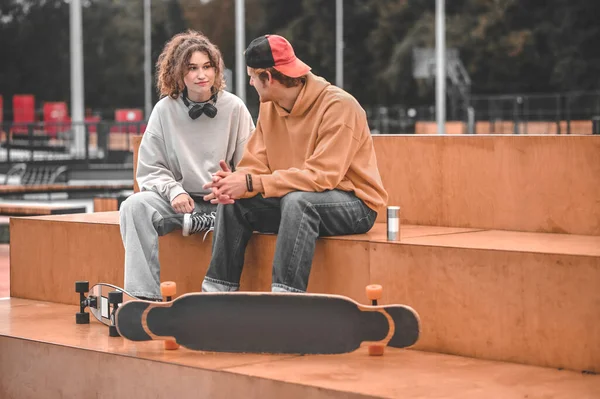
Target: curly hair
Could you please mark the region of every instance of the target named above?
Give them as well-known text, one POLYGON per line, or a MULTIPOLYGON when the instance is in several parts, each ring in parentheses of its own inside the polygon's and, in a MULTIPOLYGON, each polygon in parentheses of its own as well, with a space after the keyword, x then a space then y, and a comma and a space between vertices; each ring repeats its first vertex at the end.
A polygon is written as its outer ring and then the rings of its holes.
POLYGON ((194 52, 198 51, 203 52, 208 56, 211 66, 215 68, 215 80, 212 89, 213 94, 225 89, 224 68, 225 70, 223 59, 220 50, 206 36, 199 32, 192 30, 186 32, 177 34, 166 43, 156 63, 157 89, 161 98, 169 96, 175 100, 182 93, 185 87, 183 78, 188 72, 188 64, 194 52))

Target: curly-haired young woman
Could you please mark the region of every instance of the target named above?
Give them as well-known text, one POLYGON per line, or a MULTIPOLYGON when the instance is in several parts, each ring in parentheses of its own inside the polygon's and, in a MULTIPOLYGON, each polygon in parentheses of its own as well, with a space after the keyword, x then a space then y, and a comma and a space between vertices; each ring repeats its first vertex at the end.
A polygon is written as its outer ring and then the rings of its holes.
POLYGON ((161 97, 152 111, 140 145, 136 178, 141 191, 124 200, 120 209, 120 226, 125 252, 125 290, 138 297, 154 300, 160 298, 160 267, 158 257, 158 237, 181 227, 185 236, 201 231, 213 230, 216 205, 210 203, 212 190, 203 188, 218 170, 234 170, 241 157, 254 126, 250 113, 241 99, 225 90, 223 59, 218 48, 199 32, 189 31, 175 35, 165 46, 157 62, 157 87, 161 97))

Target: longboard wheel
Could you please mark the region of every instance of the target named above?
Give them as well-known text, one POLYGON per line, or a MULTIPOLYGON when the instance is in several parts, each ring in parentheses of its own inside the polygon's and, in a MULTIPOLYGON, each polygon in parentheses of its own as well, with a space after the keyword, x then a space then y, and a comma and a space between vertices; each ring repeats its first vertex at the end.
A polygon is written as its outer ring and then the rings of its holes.
POLYGON ((109 328, 109 336, 112 337, 118 337, 120 336, 117 330, 116 326, 112 325, 110 325, 109 328))
POLYGON ((87 299, 85 294, 89 291, 89 281, 75 281, 75 292, 79 294, 79 301, 80 311, 76 315, 76 324, 89 324, 89 313, 84 312, 85 308, 89 306, 90 302, 88 297, 87 299))
MULTIPOLYGON (((172 281, 162 282, 160 287, 161 291, 161 295, 163 296, 163 300, 168 301, 172 300, 172 297, 176 295, 176 283, 172 281)), ((173 340, 164 340, 164 350, 174 350, 178 349, 180 345, 173 340)))
POLYGON ((173 340, 165 340, 164 343, 164 349, 167 350, 174 350, 178 349, 180 345, 173 340))
POLYGON ((109 304, 121 304, 123 301, 123 293, 120 291, 112 291, 108 293, 108 300, 109 304))
POLYGON ((89 313, 83 312, 79 312, 77 313, 76 314, 76 324, 89 324, 90 322, 89 313))
POLYGON ((383 289, 381 285, 375 284, 370 285, 366 286, 366 292, 367 298, 371 301, 376 301, 381 299, 383 289))
POLYGON ((176 292, 176 283, 172 281, 169 281, 161 283, 160 287, 161 291, 161 295, 164 297, 170 297, 175 296, 176 292))
POLYGON ((368 352, 369 356, 382 356, 384 353, 385 346, 380 344, 376 344, 374 345, 369 345, 368 348, 368 352))
POLYGON ((75 292, 78 293, 85 293, 89 291, 89 282, 87 281, 76 281, 75 284, 75 292))

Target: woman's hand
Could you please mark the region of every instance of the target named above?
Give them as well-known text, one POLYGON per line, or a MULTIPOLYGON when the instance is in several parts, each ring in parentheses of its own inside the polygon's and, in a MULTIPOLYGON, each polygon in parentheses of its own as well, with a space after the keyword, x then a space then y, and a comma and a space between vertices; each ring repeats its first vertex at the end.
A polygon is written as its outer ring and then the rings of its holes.
POLYGON ((181 214, 188 213, 192 213, 195 208, 195 204, 193 199, 186 193, 183 193, 176 196, 171 203, 171 205, 176 212, 181 214))

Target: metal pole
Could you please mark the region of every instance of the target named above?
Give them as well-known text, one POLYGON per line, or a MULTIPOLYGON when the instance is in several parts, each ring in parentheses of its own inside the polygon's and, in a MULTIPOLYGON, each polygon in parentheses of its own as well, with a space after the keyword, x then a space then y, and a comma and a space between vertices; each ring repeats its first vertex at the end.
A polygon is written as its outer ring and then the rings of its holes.
POLYGON ((343 50, 344 46, 343 35, 343 0, 336 0, 336 86, 343 88, 343 50))
POLYGON ((236 95, 241 98, 244 103, 246 102, 246 81, 245 60, 243 54, 245 47, 244 45, 245 41, 245 0, 235 0, 235 24, 236 28, 235 35, 236 61, 236 95))
POLYGON ((71 0, 70 5, 70 58, 71 68, 70 72, 71 78, 71 120, 73 125, 74 139, 72 151, 77 154, 82 154, 84 151, 85 142, 84 138, 85 132, 83 128, 84 118, 84 92, 82 42, 82 21, 81 0, 71 0))
POLYGON ((144 87, 145 119, 148 120, 152 109, 151 92, 152 85, 151 78, 152 80, 151 73, 151 0, 144 0, 144 83, 144 87))
POLYGON ((446 75, 446 55, 445 32, 445 0, 436 0, 436 108, 437 130, 438 134, 445 134, 445 127, 446 117, 445 113, 446 75))

